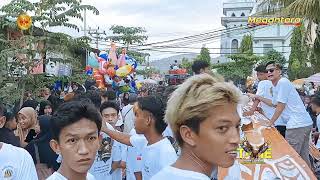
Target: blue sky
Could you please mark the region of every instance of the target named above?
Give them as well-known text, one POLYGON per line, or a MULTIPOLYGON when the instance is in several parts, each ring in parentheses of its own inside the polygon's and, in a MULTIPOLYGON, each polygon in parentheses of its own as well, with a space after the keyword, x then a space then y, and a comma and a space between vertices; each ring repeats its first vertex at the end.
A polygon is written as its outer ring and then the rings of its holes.
MULTIPOLYGON (((185 36, 196 34, 210 30, 221 28, 222 4, 224 0, 83 0, 83 4, 89 4, 97 7, 100 12, 100 15, 96 16, 90 13, 87 14, 87 25, 94 29, 98 27, 102 30, 108 30, 111 25, 115 24, 127 26, 141 26, 146 28, 149 37, 148 42, 162 41, 185 36)), ((63 28, 54 28, 53 31, 62 31, 74 35, 83 35, 72 30, 63 28)), ((160 59, 158 58, 173 55, 169 53, 152 53, 151 59, 160 59)), ((220 47, 220 41, 216 41, 206 45, 209 47, 220 47)), ((11 1, 9 0, 0 0, 0 6, 1 6, 11 1)), ((203 44, 194 44, 195 47, 201 47, 203 44)), ((38 0, 29 0, 33 2, 38 0)))

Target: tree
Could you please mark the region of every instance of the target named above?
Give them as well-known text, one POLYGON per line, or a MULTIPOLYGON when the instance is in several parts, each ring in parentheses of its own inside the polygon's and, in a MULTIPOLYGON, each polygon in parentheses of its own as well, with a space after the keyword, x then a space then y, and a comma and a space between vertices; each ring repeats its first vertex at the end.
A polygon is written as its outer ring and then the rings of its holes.
POLYGON ((250 35, 244 35, 240 45, 240 53, 245 53, 249 55, 252 55, 253 53, 253 45, 252 36, 250 35))
POLYGON ((82 21, 81 10, 91 10, 96 14, 100 13, 95 7, 88 5, 81 5, 81 1, 75 0, 42 0, 39 2, 33 3, 26 0, 13 0, 8 4, 0 8, 0 10, 4 15, 0 16, 1 27, 0 44, 2 43, 1 49, 0 63, 6 65, 1 67, 1 72, 5 72, 5 79, 1 85, 0 92, 5 92, 8 88, 14 89, 13 93, 17 92, 21 95, 12 95, 12 101, 17 100, 13 98, 20 98, 21 103, 26 88, 35 88, 43 84, 38 82, 50 82, 49 78, 43 79, 44 75, 36 75, 32 74, 33 68, 39 65, 39 61, 35 61, 36 54, 40 54, 40 57, 44 58, 47 51, 59 53, 63 54, 63 62, 70 62, 74 65, 79 65, 76 53, 72 53, 73 48, 69 46, 77 47, 75 44, 85 43, 80 39, 74 39, 62 33, 51 33, 46 30, 48 27, 63 26, 80 31, 76 23, 71 23, 69 20, 71 17, 82 21), (32 22, 33 26, 28 30, 19 32, 15 20, 20 14, 27 12, 32 16, 32 22), (12 64, 19 69, 20 76, 16 77, 12 76, 10 69, 8 66, 8 59, 12 59, 14 60, 12 64), (34 47, 41 42, 45 42, 45 47, 40 49, 34 47), (16 32, 17 36, 10 39, 9 32, 16 32), (26 70, 24 75, 21 70, 26 70))
MULTIPOLYGON (((113 41, 114 41, 122 43, 126 46, 127 50, 127 54, 135 59, 141 64, 145 62, 145 57, 149 55, 147 53, 143 53, 133 50, 129 49, 129 46, 135 44, 135 43, 139 44, 143 44, 148 38, 149 37, 145 35, 146 31, 143 27, 126 27, 117 25, 113 25, 110 29, 112 31, 113 35, 114 36, 111 36, 107 37, 113 41)), ((120 50, 119 53, 121 53, 120 50)))
POLYGON ((279 52, 275 50, 270 50, 268 53, 263 56, 259 62, 262 63, 267 63, 271 61, 275 61, 275 62, 280 64, 284 67, 285 66, 287 61, 286 60, 284 56, 279 52))
POLYGON ((129 49, 129 45, 133 45, 135 43, 139 44, 143 44, 148 38, 149 37, 145 35, 146 31, 143 27, 126 27, 118 25, 114 25, 109 29, 113 32, 113 36, 108 37, 111 39, 111 40, 123 43, 126 45, 127 49, 129 49))
POLYGON ((308 61, 307 62, 308 52, 308 48, 304 40, 303 35, 305 32, 304 27, 300 26, 302 27, 297 27, 294 29, 290 44, 291 48, 291 53, 289 59, 289 64, 288 71, 289 79, 292 80, 303 78, 305 78, 311 75, 312 73, 312 69, 307 65, 308 61))
POLYGON ((233 60, 231 62, 220 64, 216 64, 212 66, 212 68, 217 70, 217 72, 223 76, 227 80, 231 80, 235 82, 236 84, 240 83, 244 83, 247 77, 252 75, 253 70, 253 66, 262 58, 254 55, 240 54, 236 54, 238 55, 232 55, 229 57, 233 60))
POLYGON ((318 72, 320 70, 319 67, 320 66, 318 61, 314 61, 314 59, 320 59, 320 49, 318 45, 320 44, 320 1, 318 0, 263 0, 260 6, 269 6, 268 11, 269 10, 268 14, 272 14, 276 15, 281 14, 290 17, 300 17, 304 19, 305 26, 306 32, 305 30, 304 38, 309 40, 312 44, 308 51, 309 51, 307 58, 310 59, 312 66, 317 68, 318 72), (312 35, 314 32, 317 36, 313 42, 312 35), (313 24, 317 25, 315 29, 312 28, 313 24), (273 7, 273 11, 270 11, 271 7, 273 7))
POLYGON ((200 53, 201 54, 196 57, 196 60, 202 60, 208 62, 208 64, 211 64, 211 61, 210 52, 208 48, 202 47, 200 53))
POLYGON ((184 57, 182 60, 181 67, 185 69, 187 69, 187 73, 189 74, 193 74, 192 67, 193 61, 191 61, 188 59, 184 57))

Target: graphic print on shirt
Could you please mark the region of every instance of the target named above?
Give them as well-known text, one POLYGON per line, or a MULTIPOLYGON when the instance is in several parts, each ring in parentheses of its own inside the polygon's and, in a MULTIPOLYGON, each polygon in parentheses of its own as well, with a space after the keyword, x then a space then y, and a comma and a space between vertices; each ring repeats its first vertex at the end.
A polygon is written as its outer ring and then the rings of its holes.
POLYGON ((14 172, 14 168, 11 166, 6 166, 1 170, 1 174, 0 178, 1 177, 0 179, 14 179, 14 174, 15 176, 14 172))
POLYGON ((115 140, 113 140, 109 137, 103 137, 101 145, 98 151, 98 157, 97 161, 102 161, 107 162, 111 157, 112 148, 114 141, 115 140))

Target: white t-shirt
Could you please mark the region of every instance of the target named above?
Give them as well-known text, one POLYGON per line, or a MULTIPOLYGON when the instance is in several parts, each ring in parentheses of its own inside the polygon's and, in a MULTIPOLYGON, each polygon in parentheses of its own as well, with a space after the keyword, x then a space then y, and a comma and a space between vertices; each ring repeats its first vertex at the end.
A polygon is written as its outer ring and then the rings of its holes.
POLYGON ((273 100, 273 104, 277 104, 278 102, 285 103, 286 105, 284 110, 281 116, 285 120, 283 121, 287 121, 287 129, 291 129, 305 127, 310 126, 314 123, 313 122, 309 114, 306 110, 304 105, 298 93, 295 88, 289 80, 285 78, 281 78, 277 84, 274 89, 278 92, 277 96, 275 96, 273 100))
POLYGON ((176 168, 171 166, 164 167, 161 171, 151 178, 151 180, 164 180, 168 179, 179 180, 210 180, 210 178, 204 174, 192 171, 184 170, 176 168))
MULTIPOLYGON (((320 113, 317 117, 317 121, 316 121, 318 129, 319 132, 320 130, 320 113)), ((316 146, 319 150, 320 148, 320 139, 318 139, 316 146)))
POLYGON ((142 138, 136 135, 132 136, 131 135, 130 141, 133 146, 139 148, 137 149, 141 149, 142 155, 142 179, 144 180, 148 180, 166 166, 173 164, 176 161, 177 157, 175 150, 168 139, 166 138, 165 138, 158 142, 150 145, 146 144, 149 143, 142 138))
MULTIPOLYGON (((126 172, 126 176, 127 180, 136 180, 134 173, 136 172, 140 172, 141 171, 142 163, 142 156, 140 150, 139 152, 137 147, 128 146, 127 157, 126 172)), ((135 128, 130 131, 130 135, 136 135, 140 137, 145 139, 145 141, 147 141, 144 136, 145 135, 140 134, 136 134, 135 128)))
POLYGON ((128 133, 134 128, 134 124, 135 116, 133 110, 133 105, 129 104, 127 106, 123 107, 122 111, 122 115, 124 122, 124 131, 122 132, 127 133, 128 133))
POLYGON ((3 143, 2 142, 2 147, 0 150, 0 179, 21 180, 19 179, 28 180, 38 180, 38 179, 35 167, 33 160, 31 156, 27 151, 23 149, 9 144, 3 143))
POLYGON ((126 146, 110 138, 107 134, 103 133, 101 133, 102 137, 103 137, 102 144, 103 144, 98 151, 94 162, 89 171, 97 180, 105 180, 118 179, 122 179, 121 169, 117 169, 113 172, 111 172, 112 170, 112 162, 115 161, 125 161, 125 156, 126 146))
MULTIPOLYGON (((68 180, 68 179, 58 172, 54 172, 51 176, 46 179, 47 180, 68 180)), ((95 180, 94 176, 89 173, 87 173, 87 175, 86 179, 89 180, 95 180)))
POLYGON ((166 137, 168 136, 174 138, 173 132, 172 131, 169 125, 168 125, 162 134, 165 138, 166 137))
MULTIPOLYGON (((274 95, 275 97, 277 94, 278 93, 273 91, 274 87, 271 81, 267 80, 264 80, 259 82, 258 87, 256 94, 257 95, 261 96, 267 99, 272 100, 274 95)), ((271 119, 274 114, 275 110, 275 108, 268 105, 262 102, 261 103, 261 107, 265 114, 268 119, 271 119)), ((275 121, 275 124, 276 126, 281 125, 286 125, 286 121, 285 123, 281 116, 275 121)))

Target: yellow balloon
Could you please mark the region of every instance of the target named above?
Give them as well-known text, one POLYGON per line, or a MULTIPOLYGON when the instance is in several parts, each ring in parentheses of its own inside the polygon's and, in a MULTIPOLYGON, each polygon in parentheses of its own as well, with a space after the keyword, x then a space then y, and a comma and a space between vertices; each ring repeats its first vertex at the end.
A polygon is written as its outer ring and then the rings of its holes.
POLYGON ((132 68, 132 66, 128 65, 126 65, 121 67, 116 71, 116 75, 120 77, 125 77, 131 72, 132 68))
POLYGON ((18 27, 22 30, 26 30, 30 28, 32 24, 32 18, 28 15, 25 13, 23 13, 19 15, 17 19, 17 23, 18 27))
POLYGON ((137 89, 139 90, 142 86, 142 85, 139 81, 136 85, 137 89))

